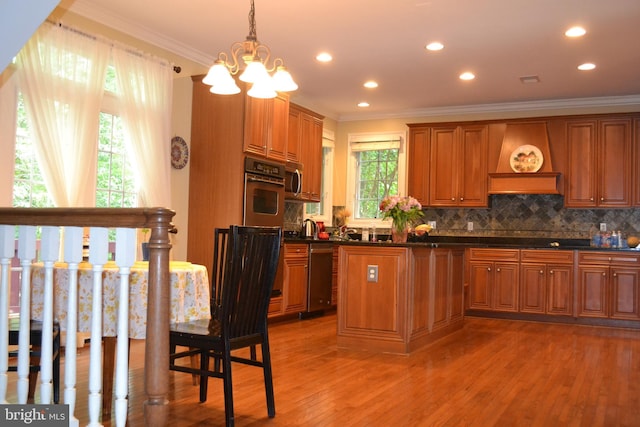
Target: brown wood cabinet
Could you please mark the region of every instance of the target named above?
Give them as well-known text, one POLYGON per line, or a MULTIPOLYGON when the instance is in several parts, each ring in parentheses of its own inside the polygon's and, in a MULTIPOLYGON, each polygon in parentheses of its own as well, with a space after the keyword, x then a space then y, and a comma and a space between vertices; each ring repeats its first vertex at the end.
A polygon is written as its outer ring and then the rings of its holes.
POLYGON ((502 249, 471 248, 469 252, 468 285, 469 301, 468 308, 473 309, 514 312, 518 311, 519 271, 519 250, 502 249))
POLYGON ((633 174, 633 206, 640 206, 640 119, 635 119, 633 123, 634 123, 634 139, 633 148, 634 152, 632 168, 633 174))
POLYGON ((301 312, 306 310, 307 306, 308 257, 308 244, 295 244, 285 243, 283 253, 283 285, 282 289, 283 309, 284 314, 301 312))
POLYGON ((290 104, 289 112, 288 125, 287 152, 287 161, 299 164, 301 163, 301 149, 300 126, 300 120, 301 112, 294 105, 290 104))
POLYGON ((535 250, 521 250, 520 259, 520 295, 519 312, 573 316, 573 290, 574 286, 573 273, 573 251, 535 250))
POLYGON ((567 121, 568 170, 566 175, 565 198, 565 206, 571 208, 590 207, 613 208, 630 207, 632 198, 632 162, 633 158, 632 135, 632 120, 627 118, 613 118, 609 119, 599 119, 571 120, 567 121))
MULTIPOLYGON (((289 120, 291 121, 288 131, 289 139, 292 140, 292 147, 299 147, 299 160, 303 167, 303 173, 302 188, 300 200, 312 202, 319 202, 321 197, 322 169, 322 145, 323 117, 309 110, 292 103, 289 106, 289 120)), ((290 157, 295 156, 291 152, 290 157)))
POLYGON ((287 161, 288 136, 289 104, 288 94, 279 94, 275 99, 261 99, 245 96, 244 146, 244 152, 282 162, 287 161))
POLYGON ((431 129, 428 127, 410 127, 409 136, 407 166, 408 173, 407 178, 407 192, 418 200, 424 206, 428 206, 429 202, 429 179, 430 139, 430 135, 431 129))
POLYGON ((625 320, 640 320, 640 254, 634 254, 614 252, 578 251, 578 317, 586 317, 607 318, 625 320))
POLYGON ((432 127, 430 141, 429 200, 429 206, 488 207, 487 182, 488 130, 487 125, 464 125, 456 126, 432 127))
POLYGON ((213 255, 213 235, 215 227, 227 227, 231 224, 241 224, 243 217, 244 165, 243 140, 245 105, 244 95, 223 96, 211 94, 209 87, 201 82, 202 76, 195 76, 193 82, 192 117, 190 152, 189 198, 187 250, 187 259, 192 262, 204 265, 211 271, 213 255))
POLYGON ((463 249, 415 247, 411 248, 380 245, 340 245, 338 278, 339 284, 337 347, 401 353, 408 353, 421 346, 460 328, 463 323, 463 249))

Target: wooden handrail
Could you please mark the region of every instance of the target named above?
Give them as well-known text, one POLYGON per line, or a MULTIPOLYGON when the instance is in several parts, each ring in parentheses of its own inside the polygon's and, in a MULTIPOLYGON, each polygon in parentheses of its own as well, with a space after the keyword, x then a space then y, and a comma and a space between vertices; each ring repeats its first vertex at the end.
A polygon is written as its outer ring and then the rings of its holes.
POLYGON ((0 224, 11 225, 56 226, 126 228, 147 228, 151 230, 149 242, 149 265, 147 318, 145 352, 145 370, 144 375, 146 399, 144 406, 145 424, 151 426, 165 426, 168 418, 169 368, 169 323, 170 279, 169 266, 171 245, 168 233, 176 231, 172 221, 175 211, 165 208, 153 208, 0 208, 0 224))

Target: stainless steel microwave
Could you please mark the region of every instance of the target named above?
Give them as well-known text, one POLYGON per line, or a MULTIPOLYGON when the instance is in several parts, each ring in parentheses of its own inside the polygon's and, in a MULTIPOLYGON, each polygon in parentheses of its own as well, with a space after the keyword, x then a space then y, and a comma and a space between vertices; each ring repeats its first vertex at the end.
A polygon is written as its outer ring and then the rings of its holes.
POLYGON ((303 165, 298 163, 288 162, 285 168, 285 197, 288 199, 296 199, 301 197, 303 174, 303 165))

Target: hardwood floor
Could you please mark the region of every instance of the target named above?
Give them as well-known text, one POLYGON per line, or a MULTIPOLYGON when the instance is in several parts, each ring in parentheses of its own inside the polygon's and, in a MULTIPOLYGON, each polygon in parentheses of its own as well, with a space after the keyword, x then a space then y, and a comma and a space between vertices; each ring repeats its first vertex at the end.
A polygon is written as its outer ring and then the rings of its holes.
MULTIPOLYGON (((332 314, 319 318, 275 324, 270 327, 277 415, 272 420, 267 417, 262 374, 257 368, 233 365, 236 426, 556 426, 640 426, 640 331, 583 326, 563 325, 468 317, 462 330, 408 356, 341 350, 336 348, 336 316, 332 314)), ((210 379, 208 402, 198 403, 198 391, 188 374, 172 372, 169 425, 183 427, 224 425, 224 409, 221 380, 210 379)), ((131 361, 129 426, 142 426, 143 374, 143 344, 139 341, 133 343, 131 361)), ((86 403, 79 398, 76 410, 82 424, 86 422, 86 403)), ((78 391, 86 390, 86 379, 80 364, 78 391)), ((82 349, 82 358, 88 358, 88 349, 82 349)))

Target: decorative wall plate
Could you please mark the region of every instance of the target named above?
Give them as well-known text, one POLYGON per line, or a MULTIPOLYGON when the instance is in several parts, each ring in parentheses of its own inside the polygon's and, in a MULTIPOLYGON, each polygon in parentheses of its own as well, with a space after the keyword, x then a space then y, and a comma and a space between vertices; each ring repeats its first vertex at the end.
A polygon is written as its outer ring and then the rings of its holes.
POLYGON ((172 166, 176 169, 181 169, 185 167, 188 162, 189 154, 188 146, 187 145, 183 138, 179 136, 174 136, 171 141, 171 162, 172 166))
POLYGON ((513 171, 519 173, 533 173, 538 171, 542 166, 544 160, 541 151, 536 146, 530 145, 522 145, 517 148, 511 153, 510 160, 510 165, 513 171))

